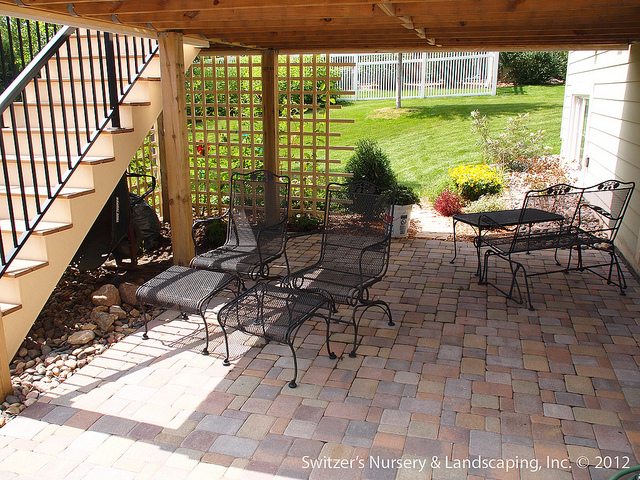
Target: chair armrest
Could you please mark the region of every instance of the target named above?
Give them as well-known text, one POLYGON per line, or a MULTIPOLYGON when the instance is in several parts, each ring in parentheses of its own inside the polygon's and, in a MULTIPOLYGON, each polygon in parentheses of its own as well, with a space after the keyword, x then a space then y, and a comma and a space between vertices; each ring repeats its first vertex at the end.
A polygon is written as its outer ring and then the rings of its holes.
POLYGON ((215 216, 199 219, 194 220, 192 227, 191 234, 194 245, 197 250, 196 239, 195 234, 197 229, 201 226, 216 220, 221 220, 229 216, 230 210, 227 210, 223 215, 219 216, 215 216))
POLYGON ((363 259, 366 253, 372 250, 378 250, 382 255, 383 260, 383 264, 378 275, 384 275, 388 264, 388 258, 384 259, 389 256, 388 249, 389 238, 381 241, 367 246, 362 249, 359 256, 359 274, 361 279, 360 284, 364 283, 363 259))

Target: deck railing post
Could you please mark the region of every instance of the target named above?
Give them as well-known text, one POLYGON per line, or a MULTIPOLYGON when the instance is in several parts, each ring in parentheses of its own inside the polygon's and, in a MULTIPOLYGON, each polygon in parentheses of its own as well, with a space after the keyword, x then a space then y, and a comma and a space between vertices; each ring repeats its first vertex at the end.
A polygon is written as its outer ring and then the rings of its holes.
POLYGON ((119 109, 118 88, 116 70, 116 66, 112 33, 104 32, 105 53, 108 87, 110 109, 113 111, 111 122, 113 128, 121 128, 119 109))

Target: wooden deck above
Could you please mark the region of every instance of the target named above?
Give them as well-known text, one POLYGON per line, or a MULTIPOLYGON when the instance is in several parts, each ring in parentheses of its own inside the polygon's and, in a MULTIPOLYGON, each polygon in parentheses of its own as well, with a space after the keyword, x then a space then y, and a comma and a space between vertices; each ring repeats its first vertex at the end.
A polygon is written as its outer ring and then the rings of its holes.
POLYGON ((69 24, 101 26, 105 29, 138 28, 156 36, 158 32, 172 30, 209 40, 213 49, 225 51, 243 49, 276 49, 282 52, 354 52, 448 50, 492 50, 601 49, 624 48, 640 39, 640 0, 617 0, 613 3, 594 0, 384 0, 236 0, 124 0, 118 1, 96 0, 77 0, 71 3, 59 0, 0 0, 0 10, 9 15, 18 11, 27 12, 35 18, 65 18, 69 24))

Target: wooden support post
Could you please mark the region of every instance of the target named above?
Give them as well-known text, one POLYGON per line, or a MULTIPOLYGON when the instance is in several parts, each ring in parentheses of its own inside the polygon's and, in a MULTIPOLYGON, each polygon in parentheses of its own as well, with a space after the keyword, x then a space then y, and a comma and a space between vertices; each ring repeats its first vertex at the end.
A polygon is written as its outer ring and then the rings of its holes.
POLYGON ((191 235, 193 220, 190 171, 188 155, 186 110, 185 71, 182 34, 175 32, 164 32, 159 34, 159 42, 164 122, 164 141, 166 158, 167 188, 170 217, 174 265, 188 265, 195 253, 191 235))
POLYGON ((161 193, 161 213, 164 222, 170 222, 170 214, 168 188, 166 153, 164 139, 164 126, 163 113, 161 112, 157 119, 156 127, 156 131, 158 147, 158 156, 160 179, 159 178, 161 193))
MULTIPOLYGON (((262 90, 263 152, 264 169, 275 174, 279 174, 279 99, 278 76, 278 52, 274 50, 263 50, 262 55, 262 90)), ((267 225, 273 225, 280 221, 279 214, 277 189, 275 185, 270 185, 265 192, 265 212, 267 225)))
POLYGON ((2 317, 2 313, 0 313, 0 401, 4 402, 5 398, 9 395, 13 395, 14 392, 11 380, 9 359, 5 337, 4 325, 2 317))
POLYGON ((264 50, 262 53, 262 91, 263 129, 264 169, 277 174, 279 170, 279 110, 278 67, 278 52, 275 50, 264 50))

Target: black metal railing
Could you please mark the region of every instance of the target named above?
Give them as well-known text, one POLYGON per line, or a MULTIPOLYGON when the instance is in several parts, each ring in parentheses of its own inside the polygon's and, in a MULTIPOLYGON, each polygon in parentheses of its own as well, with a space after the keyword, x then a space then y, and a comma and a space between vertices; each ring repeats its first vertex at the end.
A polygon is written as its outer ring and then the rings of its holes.
POLYGON ((50 40, 32 59, 0 96, 0 156, 2 163, 0 179, 0 276, 4 273, 89 150, 105 127, 121 128, 120 105, 158 49, 157 41, 129 36, 63 27, 50 40))
POLYGON ((0 18, 0 92, 6 88, 30 62, 34 57, 51 39, 62 26, 59 25, 5 16, 0 18))

